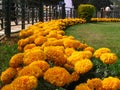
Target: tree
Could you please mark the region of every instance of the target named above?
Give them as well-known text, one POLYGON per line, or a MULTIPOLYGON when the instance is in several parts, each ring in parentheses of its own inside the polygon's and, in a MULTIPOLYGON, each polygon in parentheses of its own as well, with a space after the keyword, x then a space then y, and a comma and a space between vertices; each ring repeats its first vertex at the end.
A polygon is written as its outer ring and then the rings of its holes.
POLYGON ((89 0, 72 0, 73 5, 75 9, 78 9, 78 7, 80 4, 84 4, 88 3, 89 0))
POLYGON ((95 9, 99 11, 102 7, 104 7, 109 6, 113 3, 109 0, 89 0, 89 3, 95 6, 97 8, 95 9))
POLYGON ((77 9, 79 8, 77 7, 81 4, 89 4, 87 3, 94 5, 95 6, 97 10, 99 10, 103 7, 109 6, 112 2, 109 0, 72 0, 74 8, 77 9))

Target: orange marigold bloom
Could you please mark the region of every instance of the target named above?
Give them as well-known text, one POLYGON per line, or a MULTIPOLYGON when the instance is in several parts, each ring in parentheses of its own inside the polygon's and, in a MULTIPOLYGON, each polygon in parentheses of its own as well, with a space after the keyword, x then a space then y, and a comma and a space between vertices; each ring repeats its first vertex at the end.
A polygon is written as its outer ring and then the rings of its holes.
POLYGON ((116 54, 112 53, 105 53, 101 55, 100 58, 101 61, 106 64, 112 64, 116 62, 118 58, 117 58, 116 54))
POLYGON ((60 48, 57 46, 48 46, 50 47, 46 47, 45 46, 44 51, 47 56, 47 60, 52 61, 54 64, 59 65, 60 65, 60 66, 65 64, 67 60, 67 59, 64 54, 63 50, 62 50, 60 46, 60 48))
POLYGON ((25 65, 28 65, 34 61, 41 60, 45 60, 46 58, 46 56, 44 52, 38 48, 34 48, 36 49, 32 48, 34 49, 29 50, 24 53, 24 56, 23 61, 25 65))
POLYGON ((23 39, 21 39, 18 41, 18 45, 19 47, 23 47, 29 43, 29 39, 27 38, 23 39))
POLYGON ((7 84, 11 82, 14 78, 16 74, 16 69, 15 69, 11 67, 8 68, 4 71, 2 72, 1 77, 0 77, 2 82, 5 84, 7 84))
POLYGON ((41 45, 48 40, 47 39, 47 38, 43 36, 41 36, 37 37, 34 41, 35 44, 37 45, 41 45))
POLYGON ((38 61, 35 61, 30 64, 30 66, 35 67, 33 66, 37 66, 44 72, 51 67, 50 66, 46 61, 40 61, 42 60, 38 61))
POLYGON ((3 90, 15 90, 13 86, 10 84, 8 84, 4 86, 0 89, 3 90))
POLYGON ((94 90, 95 88, 95 90, 100 87, 102 87, 102 80, 99 78, 92 78, 94 79, 89 79, 87 80, 87 84, 91 90, 94 90))
POLYGON ((42 76, 43 76, 43 72, 42 71, 38 66, 34 66, 34 67, 29 65, 27 66, 26 66, 18 72, 18 76, 34 76, 38 78, 42 76))
POLYGON ((71 78, 72 83, 74 81, 78 81, 80 77, 80 76, 77 72, 74 71, 73 73, 72 71, 71 78))
POLYGON ((55 66, 57 67, 49 68, 44 74, 44 79, 50 83, 56 86, 63 86, 67 84, 71 81, 71 76, 67 70, 65 68, 59 67, 55 66))
POLYGON ((18 77, 11 83, 14 89, 15 90, 32 90, 36 88, 38 84, 38 81, 36 77, 32 76, 20 76, 22 77, 18 77))
POLYGON ((20 67, 23 63, 23 61, 24 53, 18 53, 14 55, 13 55, 10 60, 9 63, 10 66, 14 68, 20 67))
POLYGON ((109 76, 111 77, 105 78, 103 79, 102 83, 102 87, 106 90, 118 90, 120 87, 120 80, 118 78, 114 77, 113 77, 109 76))
POLYGON ((91 90, 87 85, 86 83, 82 83, 78 85, 75 87, 75 90, 91 90))
POLYGON ((94 57, 99 58, 100 58, 100 56, 104 53, 110 53, 112 51, 108 48, 101 48, 97 49, 94 53, 94 57))
POLYGON ((25 52, 27 50, 29 49, 31 49, 37 46, 34 44, 28 44, 23 48, 25 52))
POLYGON ((64 42, 63 43, 66 48, 68 47, 71 48, 75 48, 75 49, 79 47, 81 43, 79 42, 81 41, 69 39, 64 39, 64 42))
POLYGON ((93 54, 95 50, 93 47, 87 46, 89 47, 84 48, 84 51, 91 51, 93 54))
POLYGON ((87 72, 93 67, 93 63, 88 59, 83 59, 81 60, 76 62, 74 68, 75 71, 80 74, 83 74, 87 72))

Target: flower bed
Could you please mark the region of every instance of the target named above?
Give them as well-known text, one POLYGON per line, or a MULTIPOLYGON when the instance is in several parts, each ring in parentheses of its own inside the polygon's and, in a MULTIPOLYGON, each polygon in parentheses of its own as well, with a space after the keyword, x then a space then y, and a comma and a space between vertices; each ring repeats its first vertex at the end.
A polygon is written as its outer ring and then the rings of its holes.
MULTIPOLYGON (((92 47, 75 39, 73 36, 66 36, 64 30, 69 26, 71 26, 80 23, 85 23, 85 20, 76 18, 77 19, 65 19, 53 20, 49 22, 40 22, 28 27, 27 29, 23 30, 19 33, 20 40, 18 42, 18 50, 20 50, 20 52, 11 57, 10 61, 9 62, 9 66, 6 70, 2 72, 1 77, 0 76, 3 86, 1 90, 56 90, 54 89, 70 90, 116 90, 120 88, 120 81, 118 77, 113 77, 111 76, 103 78, 92 76, 91 72, 93 71, 95 64, 94 66, 93 59, 98 60, 103 63, 107 65, 110 65, 116 62, 118 58, 115 53, 111 53, 113 52, 108 48, 103 47, 96 50, 92 47)), ((105 21, 116 21, 114 22, 120 21, 119 19, 105 19, 105 21)), ((99 19, 93 18, 92 21, 104 21, 103 19, 99 19)))

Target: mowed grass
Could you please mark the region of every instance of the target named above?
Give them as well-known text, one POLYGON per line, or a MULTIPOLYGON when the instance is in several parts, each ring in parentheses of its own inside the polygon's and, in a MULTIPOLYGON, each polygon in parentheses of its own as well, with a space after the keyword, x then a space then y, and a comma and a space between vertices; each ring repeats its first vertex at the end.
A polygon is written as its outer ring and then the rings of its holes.
POLYGON ((96 49, 100 48, 101 47, 105 47, 109 48, 114 52, 119 54, 120 52, 120 22, 102 22, 100 23, 91 23, 81 24, 75 25, 70 27, 65 30, 66 34, 67 35, 71 35, 75 37, 75 38, 79 40, 83 43, 87 43, 89 45, 95 48, 96 49))
POLYGON ((74 36, 77 40, 80 40, 80 42, 85 43, 86 43, 90 46, 94 47, 96 49, 103 47, 107 47, 108 48, 114 53, 118 56, 118 60, 115 64, 111 65, 110 64, 111 72, 115 72, 115 76, 116 75, 120 77, 120 22, 99 22, 97 23, 93 23, 79 24, 69 27, 65 30, 66 34, 66 35, 70 35, 74 36))

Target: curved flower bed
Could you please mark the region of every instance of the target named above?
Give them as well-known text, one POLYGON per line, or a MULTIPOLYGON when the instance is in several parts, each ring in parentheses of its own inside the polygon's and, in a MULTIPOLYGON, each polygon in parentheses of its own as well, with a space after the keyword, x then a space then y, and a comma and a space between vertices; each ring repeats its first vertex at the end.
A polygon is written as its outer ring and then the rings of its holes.
MULTIPOLYGON (((119 78, 110 76, 102 79, 98 77, 86 78, 86 80, 82 81, 81 76, 84 76, 92 70, 94 66, 93 60, 91 59, 96 58, 96 60, 100 60, 102 63, 109 64, 109 65, 114 63, 117 61, 117 57, 115 53, 111 53, 113 52, 108 48, 103 47, 96 50, 92 47, 77 40, 72 36, 66 36, 64 30, 66 27, 74 25, 80 23, 85 23, 85 20, 76 18, 77 19, 65 19, 53 20, 49 22, 43 22, 45 23, 40 22, 29 27, 25 30, 23 30, 19 33, 20 39, 18 42, 18 48, 20 52, 11 57, 10 61, 9 62, 9 66, 6 70, 2 72, 1 77, 0 77, 3 84, 2 90, 40 90, 40 88, 45 88, 39 84, 44 84, 43 81, 50 85, 51 85, 56 88, 56 89, 61 87, 63 90, 67 90, 70 85, 71 88, 73 84, 73 90, 116 90, 120 88, 120 80, 119 78)), ((94 21, 103 21, 103 19, 95 19, 95 18, 91 20, 94 21)), ((119 19, 109 20, 104 19, 107 21, 120 21, 119 19)), ((54 89, 49 89, 50 90, 56 90, 54 89)), ((43 90, 47 90, 47 89, 43 89, 43 90)))

